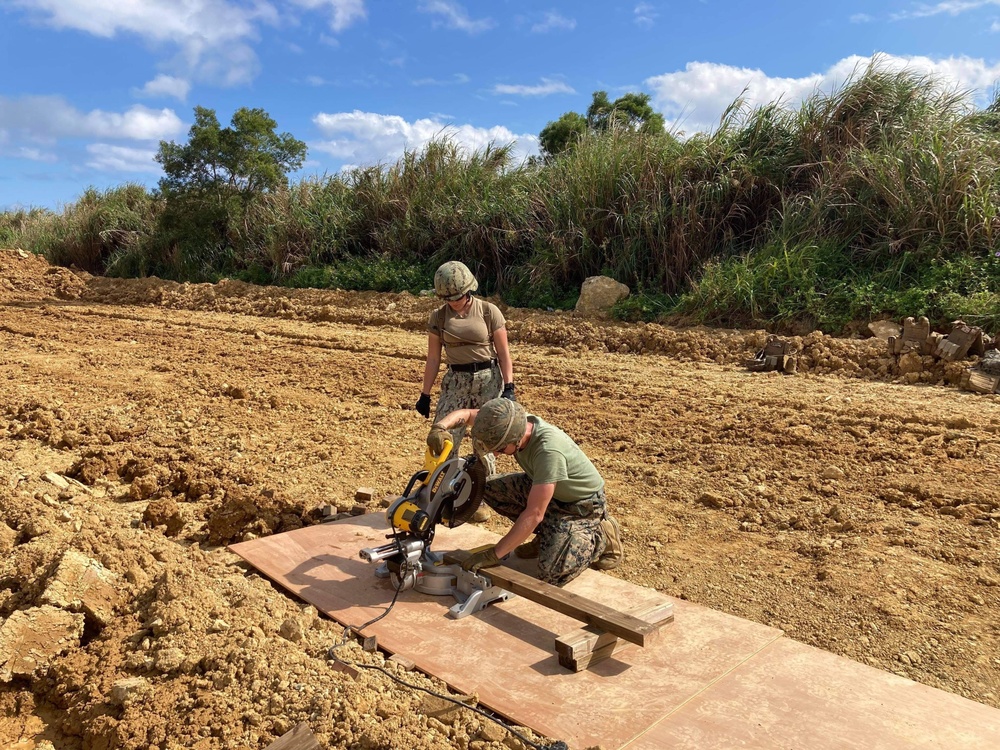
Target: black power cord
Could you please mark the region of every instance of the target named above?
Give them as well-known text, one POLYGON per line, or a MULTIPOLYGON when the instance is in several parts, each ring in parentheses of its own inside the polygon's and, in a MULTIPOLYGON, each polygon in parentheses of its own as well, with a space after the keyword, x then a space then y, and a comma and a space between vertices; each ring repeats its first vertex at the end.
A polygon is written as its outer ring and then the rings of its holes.
POLYGON ((373 670, 381 672, 394 681, 410 689, 421 691, 469 710, 497 724, 510 733, 525 744, 537 750, 568 750, 568 745, 562 741, 556 741, 548 745, 539 744, 528 739, 500 718, 476 706, 471 706, 456 699, 421 686, 406 682, 383 667, 376 665, 369 665, 350 661, 337 655, 336 651, 345 645, 349 641, 351 632, 357 633, 387 616, 394 606, 402 589, 397 587, 392 600, 383 613, 360 626, 346 625, 340 641, 328 649, 328 657, 333 660, 348 667, 373 670))

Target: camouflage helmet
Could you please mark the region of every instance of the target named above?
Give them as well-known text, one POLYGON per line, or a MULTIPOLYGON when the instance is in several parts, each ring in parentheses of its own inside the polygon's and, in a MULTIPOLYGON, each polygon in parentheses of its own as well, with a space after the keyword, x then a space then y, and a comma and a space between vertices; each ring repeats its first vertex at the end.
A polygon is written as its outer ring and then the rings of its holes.
POLYGON ((450 261, 441 265, 437 270, 434 277, 434 284, 435 292, 438 297, 447 301, 457 301, 468 293, 478 289, 478 283, 471 271, 464 263, 457 261, 450 261))
POLYGON ((478 455, 487 455, 512 443, 517 444, 524 435, 527 427, 527 416, 524 408, 518 402, 500 397, 486 402, 480 409, 471 430, 474 451, 478 455))

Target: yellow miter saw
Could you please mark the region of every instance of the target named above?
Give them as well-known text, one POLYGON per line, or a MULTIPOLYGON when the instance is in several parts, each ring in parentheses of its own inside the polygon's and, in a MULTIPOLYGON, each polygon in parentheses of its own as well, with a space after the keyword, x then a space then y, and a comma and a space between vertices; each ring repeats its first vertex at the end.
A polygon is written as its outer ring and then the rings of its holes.
POLYGON ((390 503, 385 514, 391 533, 387 535, 388 543, 377 547, 362 549, 359 554, 366 562, 379 564, 375 572, 377 577, 390 579, 398 591, 412 589, 425 594, 439 596, 453 595, 458 602, 449 611, 449 616, 457 619, 481 610, 492 602, 508 600, 514 594, 492 584, 489 579, 464 570, 458 564, 445 564, 441 553, 433 552, 430 548, 438 523, 452 529, 469 521, 481 504, 486 482, 486 466, 475 456, 449 458, 454 444, 447 440, 440 455, 434 455, 428 447, 425 454, 424 468, 411 477, 402 495, 390 503))

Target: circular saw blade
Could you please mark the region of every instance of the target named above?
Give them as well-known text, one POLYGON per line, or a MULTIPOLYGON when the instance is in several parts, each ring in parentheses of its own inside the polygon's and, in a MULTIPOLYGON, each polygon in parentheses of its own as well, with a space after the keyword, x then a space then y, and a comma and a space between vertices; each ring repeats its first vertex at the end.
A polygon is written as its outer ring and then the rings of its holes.
POLYGON ((450 528, 456 527, 469 521, 481 505, 485 489, 487 476, 485 464, 476 457, 472 456, 466 458, 462 471, 465 476, 465 481, 459 494, 455 499, 450 509, 446 509, 442 514, 442 522, 450 528))

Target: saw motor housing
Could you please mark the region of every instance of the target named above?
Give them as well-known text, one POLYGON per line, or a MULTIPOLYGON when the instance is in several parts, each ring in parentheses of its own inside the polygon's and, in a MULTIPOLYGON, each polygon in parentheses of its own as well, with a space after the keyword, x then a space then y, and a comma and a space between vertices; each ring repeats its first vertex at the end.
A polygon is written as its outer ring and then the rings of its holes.
POLYGON ((391 503, 384 514, 391 532, 386 537, 392 541, 379 547, 362 549, 359 555, 368 562, 383 562, 398 589, 402 590, 414 587, 423 572, 441 561, 431 556, 430 547, 437 525, 443 523, 449 528, 454 528, 469 520, 481 504, 485 483, 485 465, 474 456, 449 458, 453 445, 449 441, 440 455, 436 456, 428 449, 425 454, 425 468, 412 476, 403 494, 391 503))

